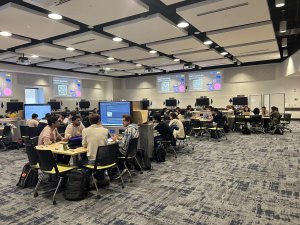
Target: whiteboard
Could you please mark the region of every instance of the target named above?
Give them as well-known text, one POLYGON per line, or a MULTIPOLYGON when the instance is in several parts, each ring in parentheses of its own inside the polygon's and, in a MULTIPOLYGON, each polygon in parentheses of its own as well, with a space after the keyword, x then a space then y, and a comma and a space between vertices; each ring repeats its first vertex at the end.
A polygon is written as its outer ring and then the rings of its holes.
POLYGON ((279 112, 282 113, 284 113, 285 109, 285 94, 283 93, 276 93, 274 94, 270 94, 270 106, 273 107, 271 106, 275 106, 277 107, 279 112))
POLYGON ((261 109, 262 105, 262 96, 260 95, 250 95, 249 98, 250 99, 249 104, 250 109, 253 110, 255 108, 261 109))

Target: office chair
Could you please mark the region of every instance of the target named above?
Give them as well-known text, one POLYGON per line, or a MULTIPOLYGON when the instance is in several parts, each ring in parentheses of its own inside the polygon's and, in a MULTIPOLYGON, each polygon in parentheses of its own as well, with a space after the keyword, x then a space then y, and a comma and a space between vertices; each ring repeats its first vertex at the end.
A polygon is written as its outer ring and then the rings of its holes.
POLYGON ((30 169, 25 180, 25 184, 27 179, 27 178, 32 171, 34 170, 38 170, 39 168, 39 159, 36 148, 34 147, 37 145, 38 141, 38 137, 31 139, 30 138, 26 138, 24 141, 25 149, 26 149, 26 153, 28 157, 30 168, 30 169))
POLYGON ((21 138, 24 140, 29 137, 29 126, 22 126, 21 124, 20 128, 21 138))
POLYGON ((251 115, 250 118, 251 132, 258 133, 265 133, 262 119, 262 115, 251 115))
MULTIPOLYGON (((178 143, 179 147, 182 143, 184 149, 185 144, 187 147, 188 145, 188 141, 191 145, 193 151, 194 150, 194 146, 191 140, 190 133, 191 133, 191 129, 189 121, 184 121, 186 122, 183 122, 185 134, 184 138, 177 138, 178 142, 179 141, 178 143)), ((187 148, 187 152, 189 153, 189 151, 187 148)))
POLYGON ((0 143, 4 148, 4 150, 8 150, 8 148, 10 145, 11 128, 11 126, 6 125, 4 128, 2 135, 1 137, 0 135, 0 143))
POLYGON ((197 119, 191 119, 190 125, 192 130, 191 134, 192 133, 194 133, 194 134, 196 138, 199 134, 200 132, 200 136, 204 136, 202 135, 207 132, 207 127, 205 126, 204 125, 203 121, 201 121, 197 119))
POLYGON ((226 122, 226 118, 224 115, 218 122, 216 127, 212 127, 207 129, 210 131, 211 135, 214 134, 217 140, 219 140, 223 135, 227 141, 227 137, 225 133, 224 128, 226 122))
POLYGON ((283 127, 283 130, 287 130, 291 132, 293 131, 289 128, 289 126, 291 119, 291 114, 285 113, 284 115, 283 113, 283 118, 280 122, 280 123, 283 127))

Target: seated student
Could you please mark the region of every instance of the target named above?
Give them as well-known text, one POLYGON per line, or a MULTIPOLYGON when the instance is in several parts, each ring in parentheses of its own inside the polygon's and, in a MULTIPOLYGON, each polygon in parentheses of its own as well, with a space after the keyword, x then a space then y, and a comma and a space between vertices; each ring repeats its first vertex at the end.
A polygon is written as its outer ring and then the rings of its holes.
POLYGON ((73 137, 82 136, 82 132, 85 127, 84 126, 81 122, 81 120, 80 116, 76 115, 72 117, 72 123, 67 126, 65 132, 65 139, 68 140, 73 137))
POLYGON ((228 105, 227 104, 226 109, 228 112, 228 116, 234 116, 234 109, 233 105, 228 105))
POLYGON ((38 134, 40 134, 44 128, 48 125, 48 120, 51 116, 51 115, 50 113, 46 113, 44 118, 42 118, 39 122, 38 127, 37 125, 37 130, 38 134))
POLYGON ((185 137, 185 133, 183 124, 178 118, 176 114, 177 113, 171 113, 170 116, 171 122, 170 120, 169 125, 172 131, 173 131, 173 135, 175 139, 179 138, 183 138, 185 137))
POLYGON ((69 121, 68 114, 67 113, 63 113, 59 116, 58 121, 62 124, 67 125, 69 121))
POLYGON ((259 116, 260 112, 259 108, 254 108, 253 113, 254 116, 259 116))
POLYGON ((251 111, 249 107, 246 105, 245 105, 243 109, 243 110, 242 114, 246 116, 249 116, 251 111))
POLYGON ((186 109, 186 111, 184 115, 184 119, 188 120, 191 119, 192 115, 191 111, 193 111, 191 105, 188 105, 186 109))
POLYGON ((278 113, 278 108, 274 106, 272 106, 271 109, 271 111, 269 115, 271 120, 270 125, 271 129, 275 129, 273 128, 280 123, 280 120, 281 116, 279 112, 278 113))
POLYGON ((183 109, 181 109, 178 114, 179 115, 177 115, 179 120, 184 121, 185 119, 184 120, 185 110, 183 109))
POLYGON ((44 128, 40 134, 38 140, 38 145, 49 145, 55 142, 63 140, 63 138, 58 132, 57 128, 59 125, 58 118, 55 116, 50 116, 47 121, 48 121, 48 125, 45 127, 44 128))
POLYGON ((32 119, 28 120, 27 122, 27 126, 30 127, 38 127, 39 122, 37 118, 38 118, 38 115, 35 113, 32 114, 32 119))
POLYGON ((223 117, 222 111, 221 113, 217 108, 213 108, 212 111, 212 113, 213 119, 211 120, 217 124, 219 123, 220 119, 224 118, 223 117))
POLYGON ((169 126, 166 122, 162 121, 161 120, 161 116, 159 114, 155 114, 157 115, 154 115, 154 120, 158 123, 155 127, 154 129, 157 130, 160 135, 155 137, 154 138, 154 147, 157 147, 158 145, 158 141, 165 141, 170 140, 172 132, 169 126))
POLYGON ((269 116, 269 112, 264 105, 263 107, 262 105, 261 112, 262 116, 264 117, 268 117, 269 116))

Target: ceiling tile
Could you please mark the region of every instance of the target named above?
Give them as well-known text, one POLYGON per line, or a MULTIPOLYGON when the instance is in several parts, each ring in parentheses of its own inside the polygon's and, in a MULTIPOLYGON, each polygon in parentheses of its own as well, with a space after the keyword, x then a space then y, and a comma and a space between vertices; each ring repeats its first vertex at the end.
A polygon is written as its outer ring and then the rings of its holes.
POLYGON ((183 60, 188 62, 192 62, 208 60, 215 59, 224 58, 220 54, 213 50, 201 50, 203 51, 198 51, 187 53, 186 53, 175 55, 175 57, 183 60))
POLYGON ((71 69, 82 67, 85 67, 85 65, 83 65, 67 62, 60 60, 53 60, 55 61, 46 62, 37 64, 37 66, 52 68, 58 69, 62 69, 66 70, 71 69))
POLYGON ((79 72, 93 73, 98 74, 100 67, 92 66, 88 67, 86 67, 75 69, 73 70, 79 72))
POLYGON ((60 21, 55 21, 48 18, 47 15, 31 9, 12 3, 8 3, 0 7, 0 30, 5 30, 15 34, 40 40, 74 31, 79 29, 78 26, 62 20, 60 21))
POLYGON ((158 68, 164 70, 168 71, 177 70, 183 70, 183 68, 184 64, 177 64, 175 65, 170 65, 162 66, 158 66, 158 68))
POLYGON ((14 35, 10 37, 8 37, 0 36, 0 49, 4 50, 21 45, 26 44, 31 42, 31 40, 26 38, 20 37, 18 37, 14 35))
POLYGON ((221 47, 226 47, 236 45, 262 41, 275 39, 275 35, 272 23, 271 21, 267 21, 265 22, 264 22, 233 28, 226 29, 218 31, 208 32, 207 35, 210 39, 216 42, 217 44, 223 46, 221 47))
POLYGON ((178 14, 202 32, 217 30, 232 27, 264 21, 270 20, 270 15, 268 5, 266 0, 212 0, 208 1, 203 1, 193 4, 179 8, 176 11, 178 14))
POLYGON ((128 70, 127 70, 128 72, 140 74, 147 74, 161 72, 163 71, 155 68, 151 68, 151 71, 147 70, 145 72, 145 68, 136 68, 138 69, 128 70))
POLYGON ((140 59, 148 58, 153 57, 157 57, 158 55, 156 54, 152 54, 148 51, 142 48, 136 46, 132 46, 134 47, 131 47, 119 49, 108 51, 103 52, 100 54, 110 57, 112 57, 120 59, 127 61, 135 60, 140 59))
POLYGON ((143 65, 152 66, 161 66, 166 65, 177 64, 180 62, 174 62, 173 59, 171 59, 165 56, 162 56, 154 58, 139 60, 133 62, 138 63, 143 65))
POLYGON ((103 67, 113 69, 122 70, 126 70, 135 69, 136 67, 136 65, 128 62, 119 62, 121 63, 117 63, 111 64, 103 65, 103 67))
POLYGON ((68 51, 63 47, 53 45, 46 43, 42 43, 40 44, 34 45, 27 47, 21 48, 16 50, 16 52, 32 55, 37 55, 43 57, 57 59, 59 59, 67 57, 71 57, 81 55, 85 54, 83 53, 85 52, 77 51, 68 51))
POLYGON ((113 41, 110 37, 104 35, 93 31, 90 31, 76 35, 71 36, 53 41, 54 44, 61 45, 67 47, 73 47, 73 48, 91 52, 93 53, 96 52, 108 50, 125 47, 129 46, 128 45, 128 44, 124 42, 117 42, 113 41))
POLYGON ((134 73, 126 72, 128 71, 108 71, 106 72, 102 75, 117 76, 123 76, 134 75, 134 73))
POLYGON ((128 21, 114 25, 104 27, 104 31, 131 41, 139 44, 143 44, 162 40, 179 37, 188 35, 184 29, 180 29, 174 24, 163 16, 159 14, 154 14, 144 18, 140 18, 133 20, 128 21))
POLYGON ((253 55, 241 56, 237 57, 237 59, 243 63, 250 62, 260 61, 271 60, 280 59, 281 57, 280 53, 278 52, 269 52, 271 53, 254 54, 253 55))
POLYGON ((225 58, 221 59, 209 60, 205 61, 195 62, 193 63, 201 67, 208 67, 215 66, 224 65, 233 64, 233 62, 227 58, 225 58))
POLYGON ((64 16, 92 26, 112 21, 131 16, 146 12, 148 12, 149 9, 150 8, 141 1, 137 0, 84 0, 84 4, 82 0, 60 1, 59 0, 60 4, 56 4, 54 3, 59 1, 49 1, 48 6, 46 1, 26 0, 22 1, 27 2, 60 14, 64 16), (50 4, 53 2, 54 4, 50 4))
POLYGON ((91 54, 87 54, 89 55, 78 56, 70 58, 66 58, 65 61, 79 63, 89 65, 98 65, 110 63, 114 62, 118 62, 118 60, 115 60, 111 61, 106 58, 108 57, 99 56, 101 55, 91 54))
POLYGON ((184 1, 186 0, 161 0, 164 4, 169 5, 184 1))

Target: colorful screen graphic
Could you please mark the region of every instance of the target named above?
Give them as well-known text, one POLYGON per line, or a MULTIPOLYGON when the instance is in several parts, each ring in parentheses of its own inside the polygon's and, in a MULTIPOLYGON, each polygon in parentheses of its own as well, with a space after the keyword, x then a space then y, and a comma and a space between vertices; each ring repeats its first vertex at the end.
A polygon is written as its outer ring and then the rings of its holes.
POLYGON ((184 93, 185 91, 185 75, 183 74, 179 74, 177 75, 159 76, 157 76, 157 87, 158 93, 184 93))
POLYGON ((191 91, 214 91, 221 90, 222 86, 222 75, 221 71, 201 71, 193 73, 192 73, 188 75, 188 90, 191 91))
POLYGON ((62 78, 54 77, 53 80, 54 91, 54 95, 58 97, 81 97, 81 89, 82 85, 81 84, 81 80, 76 79, 62 78))
POLYGON ((13 96, 12 83, 12 78, 10 73, 0 72, 0 97, 11 97, 13 96))

